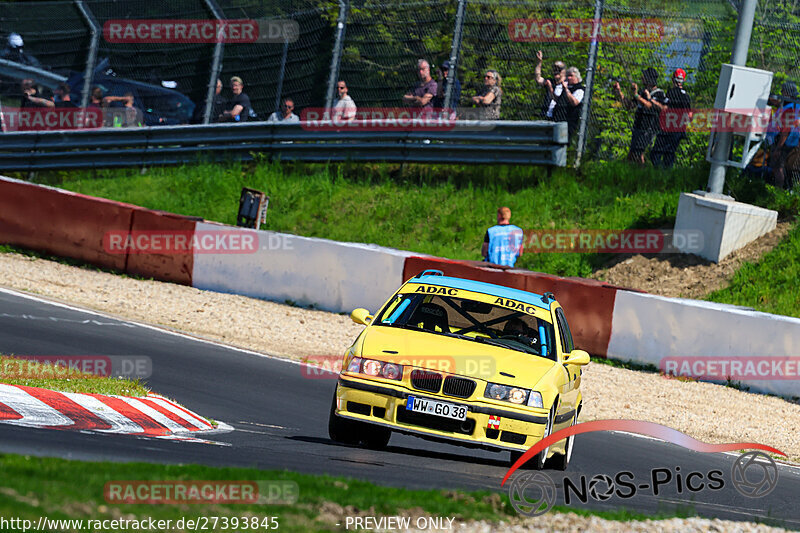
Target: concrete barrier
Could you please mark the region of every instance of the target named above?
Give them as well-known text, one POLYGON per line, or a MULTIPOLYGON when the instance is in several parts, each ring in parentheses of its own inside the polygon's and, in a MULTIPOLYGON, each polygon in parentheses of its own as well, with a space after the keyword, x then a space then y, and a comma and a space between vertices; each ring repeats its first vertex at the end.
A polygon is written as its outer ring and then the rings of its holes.
MULTIPOLYGON (((281 302, 290 301, 303 306, 312 305, 319 309, 336 312, 348 312, 357 307, 364 307, 373 312, 378 310, 400 286, 405 259, 412 253, 368 244, 346 243, 265 231, 248 230, 258 237, 258 251, 250 254, 194 254, 193 286, 202 289, 238 294, 281 302)), ((197 223, 196 232, 217 231, 227 226, 210 223, 197 223)))
POLYGON ((139 209, 130 205, 12 179, 0 176, 0 242, 39 251, 58 256, 77 259, 102 267, 125 271, 126 254, 111 254, 106 252, 103 245, 103 237, 108 228, 130 229, 133 209, 139 209))
MULTIPOLYGON (((190 250, 185 253, 133 253, 127 254, 125 273, 188 285, 192 286, 192 278, 194 255, 190 250)), ((191 238, 199 218, 187 217, 166 212, 154 211, 138 208, 133 211, 130 229, 132 235, 138 232, 150 232, 168 235, 182 234, 191 238)))
POLYGON ((602 356, 606 355, 611 332, 612 317, 617 287, 596 281, 579 278, 566 278, 530 271, 501 269, 484 266, 477 262, 459 262, 432 257, 409 257, 406 261, 404 272, 404 280, 428 268, 438 269, 449 275, 482 281, 541 294, 548 291, 553 292, 567 316, 576 346, 593 354, 602 356))
MULTIPOLYGON (((703 362, 738 359, 741 363, 760 362, 762 358, 777 361, 788 358, 800 359, 800 319, 758 312, 748 308, 694 300, 681 299, 624 291, 619 291, 616 296, 608 352, 608 357, 654 365, 664 370, 664 361, 684 358, 689 361, 702 358, 703 362)), ((761 376, 757 379, 732 379, 753 390, 789 397, 800 396, 800 376, 781 376, 773 373, 770 365, 769 376, 761 376)))

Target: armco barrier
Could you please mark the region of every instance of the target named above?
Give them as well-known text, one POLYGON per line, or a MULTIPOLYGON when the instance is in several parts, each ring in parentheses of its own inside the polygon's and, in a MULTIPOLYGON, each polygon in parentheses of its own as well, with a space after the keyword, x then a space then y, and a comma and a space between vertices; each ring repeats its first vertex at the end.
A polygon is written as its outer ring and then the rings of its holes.
MULTIPOLYGON (((670 298, 648 294, 618 291, 615 304, 607 357, 652 364, 660 368, 664 357, 688 357, 693 358, 767 356, 777 359, 784 357, 800 357, 800 319, 759 312, 743 307, 693 300, 670 298)), ((800 381, 796 379, 783 379, 776 375, 775 379, 736 380, 753 390, 789 397, 800 396, 800 381)))
MULTIPOLYGON (((289 300, 301 305, 312 305, 320 309, 335 312, 348 312, 355 308, 364 307, 375 313, 399 287, 405 260, 411 253, 368 244, 348 243, 263 231, 250 230, 258 236, 259 248, 255 254, 195 254, 193 270, 193 287, 283 302, 289 300)), ((197 232, 214 231, 230 227, 211 223, 197 223, 197 232)))
POLYGON ((503 270, 486 266, 479 266, 474 262, 458 262, 432 257, 410 257, 406 260, 403 276, 406 280, 424 270, 430 268, 442 270, 446 274, 524 290, 541 294, 548 291, 553 292, 567 316, 576 346, 595 355, 606 356, 610 337, 615 298, 619 288, 604 283, 578 278, 564 278, 535 272, 516 270, 503 270))
POLYGON ((103 236, 108 228, 120 228, 126 230, 130 227, 134 206, 129 205, 11 179, 0 176, 0 242, 84 261, 98 266, 125 271, 125 254, 107 254, 103 246, 103 236))
MULTIPOLYGON (((154 253, 140 254, 132 253, 127 255, 126 273, 141 276, 188 285, 192 285, 192 277, 194 257, 192 253, 174 254, 158 254, 154 253)), ((194 232, 196 223, 202 219, 183 216, 165 212, 147 210, 139 208, 133 211, 131 227, 131 232, 156 232, 168 234, 176 231, 189 235, 194 232)))

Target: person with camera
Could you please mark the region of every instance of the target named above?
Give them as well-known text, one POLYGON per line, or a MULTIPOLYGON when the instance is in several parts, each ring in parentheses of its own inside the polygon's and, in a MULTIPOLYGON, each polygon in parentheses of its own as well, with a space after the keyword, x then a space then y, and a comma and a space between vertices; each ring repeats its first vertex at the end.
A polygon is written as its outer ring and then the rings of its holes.
POLYGON ((657 86, 658 73, 653 67, 649 67, 642 72, 642 86, 641 90, 635 82, 631 84, 632 98, 626 98, 623 94, 618 81, 614 83, 614 94, 623 104, 626 109, 636 109, 632 131, 628 156, 628 160, 643 165, 645 164, 645 153, 660 130, 659 121, 659 114, 665 107, 666 93, 657 86))
POLYGON ((664 102, 666 109, 661 121, 661 131, 657 134, 654 147, 649 154, 654 167, 671 168, 674 164, 676 153, 680 143, 686 136, 685 129, 692 117, 691 104, 691 98, 683 86, 687 74, 683 69, 679 68, 674 71, 672 79, 673 85, 666 93, 664 102))
POLYGON ((53 100, 41 97, 38 92, 35 83, 32 79, 24 79, 21 83, 21 101, 20 108, 55 108, 55 103, 53 100))

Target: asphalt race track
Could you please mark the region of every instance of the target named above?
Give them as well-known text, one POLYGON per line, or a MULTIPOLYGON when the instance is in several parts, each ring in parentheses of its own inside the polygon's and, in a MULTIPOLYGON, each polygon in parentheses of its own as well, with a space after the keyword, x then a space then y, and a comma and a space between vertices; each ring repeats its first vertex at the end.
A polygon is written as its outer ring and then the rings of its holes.
MULTIPOLYGON (((449 488, 503 490, 499 485, 507 470, 507 454, 451 446, 395 434, 384 452, 338 445, 327 438, 327 418, 336 379, 309 379, 297 364, 207 342, 142 325, 122 321, 0 290, 0 353, 20 355, 145 355, 152 359, 152 376, 145 381, 156 392, 176 400, 197 413, 229 424, 235 431, 206 437, 222 445, 150 439, 116 435, 34 429, 0 424, 0 451, 86 460, 140 461, 257 467, 362 478, 380 484, 414 488, 449 488)), ((731 471, 736 455, 697 453, 669 443, 624 434, 603 432, 577 436, 568 476, 578 486, 581 474, 588 480, 601 473, 613 477, 622 470, 632 472, 637 486, 648 485, 626 499, 615 493, 603 501, 589 497, 585 504, 573 499, 569 506, 610 510, 623 507, 648 514, 682 508, 700 516, 749 521, 756 519, 794 529, 800 528, 800 509, 796 503, 800 488, 800 469, 780 465, 776 489, 763 498, 748 498, 738 493, 731 484, 731 471), (725 486, 716 490, 705 487, 695 492, 677 486, 678 466, 683 477, 694 471, 705 477, 711 470, 721 470, 725 486), (657 496, 652 493, 651 470, 659 468, 672 471, 672 481, 661 486, 657 496)), ((563 472, 548 471, 557 486, 558 503, 564 505, 563 472)))

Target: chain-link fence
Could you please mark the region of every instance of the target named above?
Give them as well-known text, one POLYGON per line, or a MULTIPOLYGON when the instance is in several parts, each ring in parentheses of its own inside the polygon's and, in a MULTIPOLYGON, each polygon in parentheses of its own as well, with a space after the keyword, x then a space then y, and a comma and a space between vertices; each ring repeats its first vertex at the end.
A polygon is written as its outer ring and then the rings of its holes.
MULTIPOLYGON (((542 78, 551 78, 554 60, 578 68, 584 79, 590 62, 591 39, 534 34, 531 21, 538 21, 537 32, 547 20, 591 22, 598 7, 602 8, 602 21, 628 20, 652 22, 659 27, 658 39, 639 39, 625 32, 597 41, 584 159, 619 159, 627 156, 635 112, 618 101, 613 87, 619 82, 623 93, 631 96, 631 83, 641 83, 642 71, 650 66, 658 72, 658 85, 666 91, 671 85, 671 72, 680 67, 687 72, 686 86, 694 108, 712 108, 721 64, 729 61, 738 13, 736 0, 432 0, 428 1, 318 0, 180 0, 158 4, 147 0, 85 0, 84 4, 101 27, 111 20, 167 19, 244 19, 297 21, 300 34, 290 42, 205 43, 185 42, 111 42, 100 35, 96 61, 119 77, 162 88, 164 80, 204 110, 210 84, 220 76, 227 97, 230 76, 241 76, 255 112, 263 119, 276 109, 281 98, 292 97, 297 108, 323 107, 336 79, 346 79, 350 94, 359 107, 398 107, 417 78, 416 59, 431 61, 433 77, 441 82, 440 65, 454 56, 458 59, 457 77, 462 85, 461 97, 451 106, 467 110, 484 86, 484 72, 497 69, 502 79, 501 119, 520 120, 543 119, 546 91, 536 80, 537 51, 542 50, 542 78), (514 21, 523 21, 523 39, 515 31, 514 21)), ((92 41, 89 23, 77 8, 78 0, 55 2, 0 2, 0 32, 4 37, 15 31, 25 39, 25 51, 36 57, 45 68, 65 76, 86 70, 92 41)), ((775 72, 775 93, 783 81, 800 79, 796 58, 800 36, 800 0, 762 0, 758 5, 747 65, 775 72)), ((704 159, 709 132, 690 129, 679 148, 677 164, 692 164, 704 159)), ((4 95, 15 81, 4 75, 4 95)))

